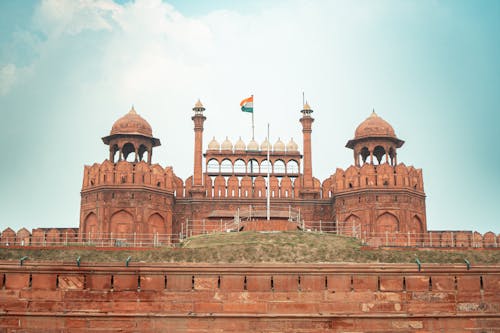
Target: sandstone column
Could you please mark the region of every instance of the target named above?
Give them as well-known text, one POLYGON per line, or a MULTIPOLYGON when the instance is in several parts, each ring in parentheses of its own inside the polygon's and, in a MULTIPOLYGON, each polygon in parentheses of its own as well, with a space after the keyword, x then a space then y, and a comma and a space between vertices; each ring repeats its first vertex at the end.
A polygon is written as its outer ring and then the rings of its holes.
POLYGON ((194 145, 194 162, 193 181, 191 193, 192 197, 199 197, 204 196, 205 191, 203 187, 202 162, 202 153, 203 131, 203 125, 206 118, 202 113, 206 110, 200 100, 198 100, 195 105, 193 109, 194 113, 195 113, 192 119, 194 123, 195 140, 194 145))

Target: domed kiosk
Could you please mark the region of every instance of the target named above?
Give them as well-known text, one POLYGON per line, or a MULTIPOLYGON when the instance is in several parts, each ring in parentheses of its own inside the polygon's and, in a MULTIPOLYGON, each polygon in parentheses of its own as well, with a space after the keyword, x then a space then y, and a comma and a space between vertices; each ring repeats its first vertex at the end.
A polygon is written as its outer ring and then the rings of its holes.
POLYGON ((152 148, 161 145, 160 140, 153 137, 152 128, 148 122, 137 113, 133 106, 130 111, 125 115, 117 120, 113 125, 109 136, 103 137, 102 141, 110 147, 110 153, 109 160, 113 163, 115 163, 115 156, 118 151, 119 154, 118 161, 126 160, 130 154, 135 153, 133 162, 137 162, 142 161, 147 152, 147 162, 151 165, 152 148))
POLYGON ((355 165, 359 167, 361 163, 383 164, 385 155, 385 162, 393 166, 397 164, 397 155, 396 150, 404 144, 404 141, 397 137, 393 128, 389 123, 376 114, 373 110, 371 115, 358 126, 355 131, 355 137, 347 142, 346 147, 354 150, 355 165), (368 161, 368 156, 371 159, 368 161))

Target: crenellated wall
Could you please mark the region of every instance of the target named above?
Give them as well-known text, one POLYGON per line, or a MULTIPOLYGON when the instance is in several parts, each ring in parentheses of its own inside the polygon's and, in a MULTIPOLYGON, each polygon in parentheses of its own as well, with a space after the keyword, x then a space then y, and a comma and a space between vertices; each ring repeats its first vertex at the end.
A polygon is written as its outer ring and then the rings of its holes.
POLYGON ((187 331, 206 332, 222 331, 229 332, 343 332, 347 331, 394 332, 447 332, 492 331, 500 325, 500 265, 473 266, 468 270, 462 265, 425 265, 420 273, 414 265, 395 264, 305 265, 230 265, 144 265, 133 263, 127 268, 123 265, 82 263, 80 267, 70 264, 37 263, 21 266, 16 262, 0 262, 0 297, 2 304, 0 315, 0 330, 31 332, 45 331, 70 332, 108 331, 175 332, 187 331))
POLYGON ((175 175, 171 167, 163 168, 157 164, 151 165, 143 161, 136 163, 121 161, 115 164, 106 159, 102 164, 95 164, 91 166, 85 166, 83 184, 81 195, 80 226, 80 241, 96 239, 103 234, 113 234, 115 238, 125 242, 135 242, 137 235, 148 235, 155 238, 154 234, 167 235, 172 235, 172 219, 175 197, 183 198, 184 194, 183 181, 175 175))
POLYGON ((371 236, 380 236, 386 233, 393 235, 397 233, 410 233, 422 235, 421 243, 427 230, 425 203, 425 195, 423 185, 422 170, 401 163, 394 167, 387 163, 376 165, 366 163, 362 166, 350 166, 347 170, 339 169, 331 176, 322 183, 323 197, 330 197, 334 198, 335 211, 339 229, 346 229, 352 224, 360 226, 358 232, 366 237, 371 236))
POLYGON ((106 159, 102 164, 95 163, 91 166, 85 166, 83 180, 82 193, 100 186, 124 186, 128 185, 135 186, 145 186, 161 190, 166 190, 173 193, 177 196, 183 197, 183 181, 173 173, 172 167, 163 168, 158 164, 151 165, 143 161, 135 163, 124 161, 120 161, 115 164, 106 159))
POLYGON ((400 189, 405 189, 417 191, 423 194, 424 190, 422 171, 421 169, 416 169, 412 166, 407 166, 403 163, 399 163, 396 167, 386 163, 375 165, 367 163, 360 167, 352 165, 344 171, 344 170, 338 167, 334 173, 322 183, 323 197, 330 197, 335 193, 340 193, 348 191, 371 188, 400 189))

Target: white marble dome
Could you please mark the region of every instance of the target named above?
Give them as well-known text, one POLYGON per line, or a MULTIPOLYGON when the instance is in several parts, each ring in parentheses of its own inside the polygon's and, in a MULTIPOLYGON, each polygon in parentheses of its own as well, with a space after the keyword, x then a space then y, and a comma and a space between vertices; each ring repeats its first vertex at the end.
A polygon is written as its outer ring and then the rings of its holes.
POLYGON ((240 136, 238 140, 235 144, 234 147, 235 152, 236 151, 245 151, 246 149, 246 145, 243 140, 242 140, 240 136))
POLYGON ((227 136, 226 139, 222 142, 221 146, 221 150, 230 150, 232 151, 233 149, 233 145, 232 143, 228 138, 227 136))
POLYGON ((262 143, 260 147, 260 150, 263 151, 267 151, 269 147, 269 150, 273 150, 272 149, 271 145, 267 138, 262 142, 262 143))
POLYGON ((219 143, 215 138, 214 136, 213 139, 209 142, 208 146, 208 150, 220 150, 220 145, 219 143))
POLYGON ((298 145, 294 141, 292 137, 286 146, 286 150, 289 152, 294 152, 298 151, 298 145))
POLYGON ((286 147, 285 146, 284 142, 279 139, 281 138, 278 138, 278 139, 274 145, 273 147, 273 151, 278 152, 284 152, 286 147))
POLYGON ((257 142, 253 139, 248 143, 247 148, 247 150, 252 151, 257 151, 259 150, 259 146, 257 142))

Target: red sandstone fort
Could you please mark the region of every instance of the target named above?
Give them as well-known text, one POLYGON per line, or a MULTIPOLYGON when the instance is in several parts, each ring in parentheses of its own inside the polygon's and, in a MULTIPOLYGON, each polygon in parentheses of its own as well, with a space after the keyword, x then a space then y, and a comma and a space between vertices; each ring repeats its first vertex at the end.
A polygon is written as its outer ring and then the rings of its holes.
MULTIPOLYGON (((114 123, 109 134, 101 139, 109 148, 109 159, 84 168, 79 228, 37 228, 32 231, 5 229, 0 236, 0 247, 57 246, 68 244, 139 247, 171 246, 190 236, 221 231, 258 230, 262 231, 293 230, 329 232, 356 237, 369 246, 436 248, 468 248, 477 251, 496 251, 500 238, 492 232, 482 234, 469 231, 429 231, 427 227, 422 170, 398 161, 397 152, 403 145, 391 125, 374 112, 357 127, 346 147, 353 150, 354 163, 345 170, 338 168, 328 179, 320 180, 313 176, 312 140, 313 110, 306 102, 301 111, 303 152, 292 139, 286 144, 279 139, 272 145, 267 139, 260 144, 253 139, 247 144, 240 139, 234 145, 227 137, 221 144, 214 138, 203 153, 204 107, 199 100, 193 108, 194 136, 194 174, 185 180, 176 176, 172 168, 153 163, 153 148, 160 145, 149 123, 133 109, 114 123)), ((111 263, 26 262, 0 261, 0 332, 288 332, 498 332, 500 325, 500 265, 440 264, 383 264, 344 263, 314 264, 201 264, 135 263, 130 265, 111 263)))
POLYGON ((203 153, 204 107, 199 100, 193 108, 194 136, 194 158, 193 175, 184 180, 178 177, 171 166, 164 167, 153 162, 153 149, 160 145, 160 140, 154 137, 151 125, 132 109, 114 123, 109 134, 101 139, 109 148, 109 158, 103 162, 84 167, 79 228, 38 228, 30 232, 24 228, 16 232, 8 228, 1 234, 1 244, 51 244, 105 240, 122 244, 139 244, 162 245, 177 242, 184 237, 216 231, 239 230, 321 230, 354 236, 371 245, 411 246, 496 247, 500 239, 492 231, 484 234, 468 231, 427 231, 425 200, 422 170, 398 161, 397 152, 405 142, 396 136, 392 126, 374 112, 355 129, 354 136, 345 146, 353 151, 353 164, 346 169, 337 168, 330 177, 321 181, 313 176, 312 139, 313 111, 307 103, 302 107, 300 120, 303 136, 303 153, 292 139, 286 144, 279 139, 272 145, 267 138, 260 144, 253 139, 247 144, 240 139, 234 144, 227 138, 220 144, 214 137, 208 144, 208 149, 203 153), (270 221, 266 220, 266 206, 267 192, 271 201, 270 221))
POLYGON ((286 144, 279 139, 273 146, 267 139, 259 145, 254 139, 247 144, 240 139, 234 144, 227 138, 220 144, 214 138, 209 142, 207 150, 203 153, 203 127, 206 119, 203 105, 198 101, 193 109, 194 135, 194 160, 193 175, 184 181, 175 175, 171 167, 164 168, 152 163, 153 147, 160 145, 159 139, 153 137, 151 126, 133 109, 113 124, 110 134, 102 139, 109 148, 109 159, 100 164, 85 167, 82 191, 80 239, 92 238, 100 234, 111 234, 130 242, 130 234, 175 235, 182 233, 194 234, 220 227, 221 222, 232 227, 238 222, 243 229, 255 228, 250 221, 261 219, 263 211, 254 207, 265 207, 267 189, 266 174, 270 168, 269 193, 273 207, 282 207, 271 211, 272 228, 297 228, 297 223, 280 223, 295 219, 303 228, 318 228, 320 220, 324 229, 344 229, 353 226, 359 235, 388 234, 392 237, 398 233, 407 238, 407 233, 412 233, 414 242, 423 242, 427 231, 422 171, 397 162, 397 151, 405 142, 397 137, 392 126, 374 112, 357 127, 353 138, 345 145, 354 151, 354 164, 345 170, 337 169, 333 175, 321 181, 313 176, 311 141, 313 111, 307 103, 302 110, 303 153, 299 152, 297 144, 292 140, 286 144))

